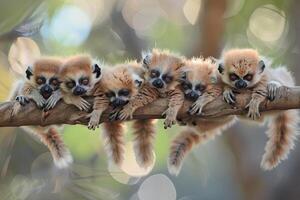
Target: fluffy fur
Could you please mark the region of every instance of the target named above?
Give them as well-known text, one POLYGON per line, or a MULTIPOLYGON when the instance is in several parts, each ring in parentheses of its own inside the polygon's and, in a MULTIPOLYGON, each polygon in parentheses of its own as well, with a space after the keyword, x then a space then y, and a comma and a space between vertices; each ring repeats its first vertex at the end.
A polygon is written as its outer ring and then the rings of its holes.
MULTIPOLYGON (((35 61, 32 66, 29 66, 26 72, 26 79, 24 82, 20 82, 13 93, 10 99, 13 100, 17 99, 17 101, 14 107, 14 114, 18 113, 22 106, 25 106, 31 99, 35 102, 39 108, 45 108, 50 109, 54 107, 59 99, 56 101, 52 100, 53 95, 57 94, 60 90, 59 85, 60 80, 58 75, 60 71, 62 63, 62 59, 51 57, 42 57, 35 61), (49 97, 45 98, 42 94, 42 88, 47 84, 53 91, 49 97), (45 78, 45 83, 42 84, 37 81, 41 77, 45 78), (51 82, 55 77, 57 83, 51 82)), ((44 144, 50 151, 54 161, 55 165, 59 168, 64 168, 69 166, 73 162, 72 157, 68 149, 63 142, 63 141, 55 126, 43 127, 38 126, 36 127, 24 127, 24 131, 25 130, 30 133, 44 144)))
MULTIPOLYGON (((195 58, 186 61, 183 70, 185 74, 182 78, 181 88, 187 100, 193 101, 193 103, 189 111, 190 115, 201 115, 203 107, 213 100, 222 93, 222 88, 220 84, 220 81, 217 76, 217 69, 216 64, 212 59, 195 58)), ((199 118, 192 117, 189 119, 183 119, 188 126, 183 129, 172 141, 168 161, 168 168, 170 173, 174 175, 178 175, 185 157, 192 149, 194 145, 202 144, 213 138, 224 130, 229 127, 235 122, 235 118, 231 116, 207 120, 199 118)))
POLYGON ((154 49, 149 53, 145 53, 143 56, 143 66, 146 70, 145 77, 145 85, 141 89, 138 95, 135 96, 120 112, 117 119, 125 120, 123 119, 131 118, 134 111, 138 108, 147 105, 155 100, 160 97, 168 97, 169 100, 168 109, 162 114, 166 116, 165 118, 164 127, 166 128, 170 127, 176 123, 176 118, 177 114, 183 103, 184 98, 182 93, 179 87, 179 80, 181 76, 181 69, 183 65, 184 58, 170 52, 154 49))
POLYGON ((223 82, 226 84, 224 93, 224 97, 227 102, 234 103, 234 95, 231 90, 238 90, 241 88, 236 88, 236 82, 229 78, 233 73, 237 76, 239 80, 243 80, 246 84, 246 89, 252 89, 252 98, 247 107, 249 108, 248 117, 249 117, 257 121, 263 121, 265 116, 269 116, 271 117, 268 128, 267 134, 269 139, 265 148, 265 152, 261 163, 261 167, 266 170, 270 170, 278 165, 280 161, 286 159, 289 152, 294 147, 294 141, 298 133, 298 124, 299 118, 297 110, 291 110, 265 113, 261 115, 259 112, 259 105, 268 98, 268 99, 273 100, 278 96, 278 89, 281 85, 294 86, 294 80, 290 72, 288 72, 286 68, 282 67, 275 69, 271 69, 270 66, 265 66, 265 63, 270 63, 262 61, 257 51, 252 49, 234 49, 236 50, 231 50, 225 53, 223 59, 224 65, 219 68, 223 82), (247 74, 251 74, 253 77, 252 79, 244 80, 247 74))

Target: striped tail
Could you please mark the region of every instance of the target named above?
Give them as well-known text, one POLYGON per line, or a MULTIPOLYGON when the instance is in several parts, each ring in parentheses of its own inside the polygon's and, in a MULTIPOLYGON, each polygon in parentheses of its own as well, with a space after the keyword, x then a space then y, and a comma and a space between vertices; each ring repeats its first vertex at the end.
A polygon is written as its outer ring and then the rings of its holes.
POLYGON ((147 167, 154 163, 153 149, 153 145, 155 134, 155 120, 147 119, 149 120, 135 120, 133 123, 133 127, 134 131, 133 133, 135 137, 134 142, 134 149, 137 163, 142 167, 146 168, 147 167))
POLYGON ((176 137, 172 142, 170 150, 170 153, 168 161, 168 169, 170 174, 174 175, 178 175, 182 166, 182 165, 184 158, 190 151, 194 145, 199 143, 200 139, 199 135, 194 132, 191 128, 186 128, 178 135, 176 137))
POLYGON ((294 142, 298 133, 298 126, 299 118, 297 110, 288 110, 280 113, 270 121, 267 133, 269 139, 267 143, 265 148, 265 152, 262 159, 261 167, 266 170, 270 170, 274 168, 283 160, 287 158, 290 151, 294 146, 294 142))
POLYGON ((105 149, 108 155, 109 163, 113 162, 119 166, 121 166, 124 158, 124 142, 123 137, 125 128, 122 122, 111 122, 109 123, 104 123, 103 126, 104 126, 103 137, 104 141, 105 149))
POLYGON ((71 154, 69 150, 64 143, 61 137, 61 136, 56 129, 56 128, 52 127, 48 128, 44 127, 24 127, 24 129, 31 133, 34 137, 38 138, 43 144, 47 146, 51 154, 55 164, 58 168, 67 168, 73 161, 72 155, 71 154))

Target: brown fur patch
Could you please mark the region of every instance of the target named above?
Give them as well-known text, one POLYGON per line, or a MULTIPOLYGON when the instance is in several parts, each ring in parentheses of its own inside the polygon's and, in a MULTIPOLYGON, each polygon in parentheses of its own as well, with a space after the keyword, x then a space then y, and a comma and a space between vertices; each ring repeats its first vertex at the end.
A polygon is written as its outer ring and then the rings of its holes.
POLYGON ((257 51, 253 49, 234 49, 226 52, 225 51, 224 58, 225 70, 232 73, 233 72, 239 76, 242 77, 251 72, 252 73, 256 72, 257 70, 258 65, 259 61, 259 55, 257 51))
POLYGON ((84 72, 86 74, 92 74, 92 66, 91 68, 92 63, 92 59, 90 56, 86 55, 75 55, 77 56, 73 56, 66 59, 63 65, 63 67, 61 73, 62 76, 66 76, 67 74, 69 75, 76 74, 80 71, 84 72))
POLYGON ((42 57, 35 61, 35 62, 33 66, 33 72, 34 76, 38 76, 45 73, 50 74, 59 74, 59 72, 61 68, 63 61, 62 63, 62 59, 55 57, 42 57))

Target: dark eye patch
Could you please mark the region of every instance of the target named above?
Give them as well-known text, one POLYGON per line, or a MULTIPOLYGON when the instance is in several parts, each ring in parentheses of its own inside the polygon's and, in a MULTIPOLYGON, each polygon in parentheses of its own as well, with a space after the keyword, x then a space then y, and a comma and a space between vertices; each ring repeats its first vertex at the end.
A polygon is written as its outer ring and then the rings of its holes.
POLYGON ((128 96, 130 93, 131 92, 127 89, 121 89, 120 91, 119 89, 118 95, 121 96, 128 96))
POLYGON ((202 91, 204 91, 206 88, 206 86, 202 84, 198 84, 195 86, 195 90, 202 91))
POLYGON ((36 82, 38 85, 41 85, 46 83, 46 78, 42 76, 38 76, 40 77, 37 77, 36 82))
POLYGON ((157 70, 151 70, 150 72, 150 76, 151 78, 155 78, 160 76, 160 72, 157 70))
POLYGON ((251 81, 253 79, 253 75, 252 74, 248 74, 244 76, 243 79, 249 81, 251 81))
POLYGON ((58 78, 54 77, 50 79, 49 82, 51 85, 55 86, 59 86, 60 82, 59 82, 58 78))
POLYGON ((110 91, 108 92, 105 93, 105 94, 107 98, 111 98, 116 96, 115 93, 116 92, 110 91))
POLYGON ((235 75, 237 74, 231 73, 229 76, 229 77, 231 81, 235 81, 239 79, 239 76, 235 75))
POLYGON ((83 77, 79 79, 79 83, 82 85, 88 85, 89 83, 89 78, 87 77, 83 77))
POLYGON ((66 82, 66 85, 69 89, 73 89, 71 88, 75 87, 76 83, 74 80, 69 80, 71 81, 66 82))
POLYGON ((164 74, 162 77, 163 80, 167 83, 168 83, 172 82, 173 78, 173 77, 167 74, 164 74))
POLYGON ((192 89, 192 84, 188 82, 182 82, 182 84, 181 84, 183 89, 185 90, 192 89))

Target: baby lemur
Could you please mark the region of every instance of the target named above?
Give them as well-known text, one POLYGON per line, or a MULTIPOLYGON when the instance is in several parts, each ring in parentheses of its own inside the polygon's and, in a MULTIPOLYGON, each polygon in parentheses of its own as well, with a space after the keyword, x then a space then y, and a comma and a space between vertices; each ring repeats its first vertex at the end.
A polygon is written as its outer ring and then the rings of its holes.
POLYGON ((183 63, 184 58, 171 53, 167 51, 162 51, 157 49, 153 49, 151 53, 146 53, 143 57, 143 66, 146 70, 145 79, 145 83, 138 94, 119 112, 117 118, 123 120, 132 117, 133 112, 140 107, 144 106, 148 104, 161 97, 166 97, 169 99, 168 106, 167 110, 162 114, 165 116, 164 129, 170 127, 176 123, 177 114, 182 105, 184 100, 184 96, 180 89, 179 84, 180 84, 179 79, 181 75, 181 70, 183 63))
MULTIPOLYGON (((209 58, 206 59, 202 58, 193 58, 193 59, 185 61, 183 69, 183 75, 181 79, 181 88, 185 96, 185 99, 193 102, 193 103, 188 112, 192 115, 200 115, 204 106, 206 105, 222 94, 222 87, 220 78, 218 76, 217 65, 213 59, 209 58)), ((191 150, 194 145, 201 144, 213 138, 235 122, 235 116, 227 116, 227 117, 208 119, 197 118, 193 117, 189 120, 186 120, 187 126, 172 140, 168 162, 168 168, 170 173, 176 175, 178 174, 182 165, 184 158, 191 150)))
MULTIPOLYGON (((60 87, 60 79, 59 74, 62 64, 62 60, 58 58, 50 57, 41 57, 35 61, 32 65, 27 68, 26 73, 26 80, 22 81, 18 83, 11 97, 11 101, 15 99, 18 103, 14 107, 14 114, 17 114, 22 106, 24 106, 29 103, 29 100, 33 100, 38 108, 48 110, 54 107, 59 99, 52 97, 59 93, 60 87)), ((55 126, 42 127, 38 126, 34 127, 32 126, 30 127, 24 127, 24 129, 31 133, 40 140, 43 144, 47 146, 52 155, 54 162, 57 167, 62 168, 67 167, 72 161, 72 157, 68 149, 63 142, 63 141, 55 126)))
POLYGON ((223 61, 219 66, 219 71, 225 86, 223 95, 225 100, 229 103, 234 103, 235 101, 234 91, 237 91, 245 89, 252 89, 252 97, 247 107, 249 109, 248 116, 254 120, 263 121, 264 115, 268 115, 272 117, 269 124, 267 133, 269 140, 265 148, 265 153, 260 166, 267 171, 275 167, 283 160, 287 158, 289 151, 294 147, 294 141, 296 138, 299 118, 297 110, 291 110, 271 112, 264 113, 261 117, 259 110, 260 104, 268 98, 270 100, 274 100, 278 94, 278 89, 281 85, 294 86, 294 80, 290 72, 284 67, 273 69, 268 66, 266 67, 265 62, 260 57, 257 51, 252 49, 235 49, 224 52, 223 61))
MULTIPOLYGON (((144 75, 145 71, 141 65, 135 61, 129 62, 105 69, 102 80, 95 87, 94 93, 95 99, 93 109, 90 120, 89 127, 91 129, 95 129, 99 124, 99 122, 102 112, 110 106, 114 109, 119 109, 131 102, 133 98, 137 95, 144 82, 144 75)), ((137 162, 143 167, 149 166, 153 161, 152 143, 155 131, 154 127, 153 120, 134 120, 133 125, 135 139, 134 143, 137 162)), ((104 127, 103 135, 105 142, 106 151, 109 156, 109 160, 120 166, 124 158, 124 143, 123 138, 125 130, 124 129, 124 122, 118 121, 108 122, 103 123, 103 129, 104 127)))

